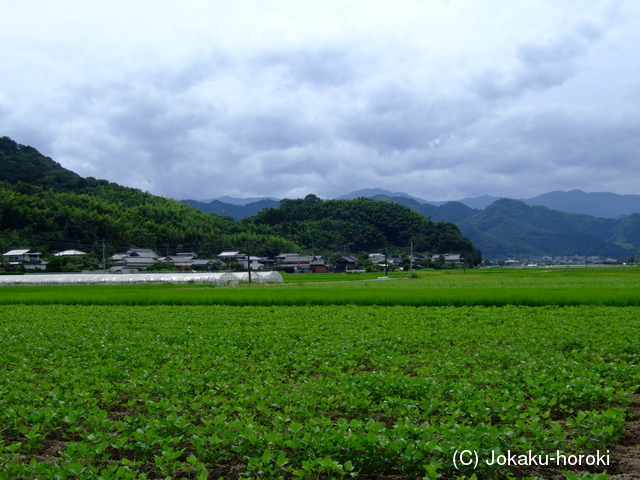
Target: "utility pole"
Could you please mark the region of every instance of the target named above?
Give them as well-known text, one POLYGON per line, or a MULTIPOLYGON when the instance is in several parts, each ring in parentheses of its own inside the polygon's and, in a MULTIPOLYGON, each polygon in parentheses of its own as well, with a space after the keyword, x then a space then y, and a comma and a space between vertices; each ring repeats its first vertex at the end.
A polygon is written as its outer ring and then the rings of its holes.
POLYGON ((409 278, 412 279, 412 273, 413 255, 413 239, 412 237, 410 244, 410 263, 409 278))
POLYGON ((247 253, 247 262, 248 276, 248 280, 251 285, 252 278, 251 277, 251 269, 250 250, 250 243, 248 238, 247 241, 247 249, 246 247, 247 253))
POLYGON ((106 273, 106 269, 105 254, 105 240, 103 236, 102 243, 102 259, 103 269, 103 273, 106 273))
POLYGON ((385 245, 385 277, 389 276, 388 275, 388 264, 387 249, 385 245))

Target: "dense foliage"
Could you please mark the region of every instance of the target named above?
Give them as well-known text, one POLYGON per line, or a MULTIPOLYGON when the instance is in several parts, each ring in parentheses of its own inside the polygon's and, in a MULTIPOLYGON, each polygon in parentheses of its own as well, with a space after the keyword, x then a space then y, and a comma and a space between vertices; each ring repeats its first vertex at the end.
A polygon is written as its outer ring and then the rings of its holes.
POLYGON ((552 252, 556 254, 567 254, 594 255, 616 258, 639 254, 640 246, 637 239, 640 234, 640 213, 620 220, 592 217, 587 215, 566 213, 540 206, 529 206, 518 200, 500 199, 476 215, 460 221, 459 225, 466 231, 474 233, 483 245, 494 250, 548 254, 552 252))
POLYGON ((0 181, 5 181, 10 184, 27 183, 47 188, 52 188, 58 191, 70 191, 79 192, 87 190, 108 182, 91 178, 85 179, 75 173, 64 168, 50 158, 44 156, 32 147, 19 144, 4 135, 0 140, 0 181))
POLYGON ((367 198, 360 198, 353 200, 322 200, 314 195, 308 195, 303 199, 285 199, 280 202, 280 207, 263 210, 253 217, 245 219, 240 223, 250 226, 257 231, 266 228, 273 233, 291 239, 298 244, 319 249, 342 251, 384 251, 389 247, 401 247, 406 250, 413 239, 414 251, 418 252, 463 253, 469 264, 475 265, 481 262, 481 254, 453 223, 443 222, 435 222, 401 205, 391 202, 380 202, 367 198))
POLYGON ((434 307, 211 307, 25 306, 0 307, 0 369, 4 374, 0 389, 0 478, 118 479, 185 478, 339 479, 346 478, 460 479, 563 478, 561 470, 571 471, 566 478, 609 478, 605 475, 581 474, 581 466, 527 468, 486 464, 492 456, 512 452, 543 454, 602 452, 621 436, 628 396, 640 382, 640 319, 635 308, 603 307, 434 307), (482 459, 477 468, 453 464, 454 453, 463 449, 476 450, 482 459))
POLYGON ((166 248, 173 252, 182 249, 192 249, 203 255, 213 255, 225 248, 245 245, 248 239, 252 244, 254 254, 272 255, 282 250, 296 250, 299 246, 283 238, 266 233, 257 236, 242 228, 233 220, 206 214, 181 203, 107 181, 81 177, 40 154, 35 148, 21 145, 6 137, 1 137, 0 143, 0 240, 5 248, 36 247, 46 252, 71 248, 100 251, 102 238, 106 240, 108 253, 134 246, 155 248, 163 252, 166 248))
POLYGON ((48 247, 52 250, 72 247, 101 249, 101 239, 106 239, 109 252, 131 246, 148 246, 164 252, 165 244, 173 250, 195 248, 200 254, 212 255, 229 246, 244 245, 249 238, 253 244, 255 253, 275 254, 282 250, 297 249, 297 245, 281 237, 274 236, 267 232, 257 237, 231 220, 205 214, 178 202, 149 194, 136 189, 121 187, 113 184, 96 186, 91 193, 58 192, 54 190, 23 183, 12 185, 0 182, 0 238, 4 245, 48 247))

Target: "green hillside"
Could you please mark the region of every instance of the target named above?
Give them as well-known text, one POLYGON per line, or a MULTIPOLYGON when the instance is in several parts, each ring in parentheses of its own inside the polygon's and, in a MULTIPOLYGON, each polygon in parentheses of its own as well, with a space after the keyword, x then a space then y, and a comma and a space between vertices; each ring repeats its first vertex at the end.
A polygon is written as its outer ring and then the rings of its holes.
POLYGON ((237 222, 214 215, 208 215, 182 203, 106 181, 80 177, 29 147, 23 146, 6 137, 1 137, 0 145, 0 240, 5 248, 27 247, 53 251, 71 248, 88 250, 101 248, 102 238, 106 241, 108 252, 125 249, 131 246, 155 248, 162 251, 193 249, 204 255, 216 254, 222 249, 245 244, 248 237, 253 242, 255 253, 273 254, 283 250, 294 250, 300 247, 286 239, 265 233, 257 236, 242 228, 237 222))
POLYGON ((360 198, 353 200, 322 200, 314 195, 308 195, 303 199, 292 200, 286 199, 282 200, 279 208, 263 210, 253 217, 243 219, 241 223, 258 231, 265 228, 273 233, 290 239, 298 244, 321 249, 339 251, 346 249, 353 252, 379 250, 389 247, 401 247, 405 249, 413 239, 414 251, 423 252, 462 252, 471 264, 479 264, 482 256, 469 239, 464 237, 456 225, 445 222, 434 222, 406 207, 393 202, 382 202, 367 198, 360 198))
POLYGON ((490 250, 497 253, 509 254, 556 255, 594 255, 617 258, 637 255, 640 242, 632 243, 637 239, 640 214, 625 219, 619 220, 562 212, 541 206, 529 206, 519 200, 502 199, 495 202, 483 210, 462 220, 458 224, 463 232, 488 254, 490 250))
POLYGON ((588 215, 564 212, 541 206, 530 206, 522 201, 504 198, 494 202, 483 210, 471 208, 459 202, 448 202, 442 205, 422 204, 411 199, 400 197, 376 197, 376 199, 395 202, 406 206, 438 222, 453 222, 459 227, 462 234, 469 238, 479 249, 489 256, 532 255, 596 255, 605 257, 624 258, 640 255, 640 213, 619 219, 594 217, 588 215))
POLYGON ((85 179, 75 173, 64 168, 59 164, 38 152, 35 148, 18 144, 9 138, 5 136, 0 138, 0 181, 4 181, 10 184, 26 183, 60 191, 70 191, 79 192, 93 188, 100 184, 104 185, 110 183, 91 178, 85 179))

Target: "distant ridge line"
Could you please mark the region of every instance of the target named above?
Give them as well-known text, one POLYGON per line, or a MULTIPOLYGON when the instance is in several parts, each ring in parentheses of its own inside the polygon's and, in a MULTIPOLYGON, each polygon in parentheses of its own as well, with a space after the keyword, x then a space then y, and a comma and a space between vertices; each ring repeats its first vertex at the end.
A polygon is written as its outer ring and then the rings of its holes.
MULTIPOLYGON (((543 206, 551 209, 569 213, 583 214, 601 218, 621 218, 640 212, 640 195, 628 194, 621 195, 608 192, 585 192, 581 190, 572 190, 567 192, 561 191, 553 191, 526 199, 512 199, 521 201, 530 206, 543 206)), ((335 198, 339 200, 363 197, 380 199, 386 197, 390 199, 408 199, 423 205, 429 204, 439 206, 449 203, 448 201, 435 201, 413 196, 403 192, 393 192, 379 188, 368 188, 354 191, 335 198)), ((213 202, 243 207, 259 202, 272 206, 275 204, 266 202, 279 202, 279 198, 267 197, 240 198, 224 196, 215 199, 205 200, 182 200, 183 203, 209 204, 213 202)), ((474 209, 483 210, 495 202, 505 197, 499 197, 488 195, 482 195, 477 197, 468 197, 454 201, 474 209)))

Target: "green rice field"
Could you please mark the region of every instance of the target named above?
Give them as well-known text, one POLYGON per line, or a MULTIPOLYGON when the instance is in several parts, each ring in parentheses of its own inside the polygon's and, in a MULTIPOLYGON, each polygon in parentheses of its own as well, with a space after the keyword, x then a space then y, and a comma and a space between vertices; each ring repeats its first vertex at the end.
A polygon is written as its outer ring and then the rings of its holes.
POLYGON ((268 285, 260 284, 245 284, 239 287, 226 287, 166 284, 53 286, 26 286, 0 287, 0 304, 16 304, 123 305, 206 305, 267 306, 324 305, 451 306, 558 305, 562 306, 583 305, 640 306, 640 268, 632 268, 551 270, 471 271, 464 273, 457 271, 421 271, 418 279, 396 278, 381 280, 371 274, 360 277, 356 274, 329 275, 334 281, 326 281, 325 274, 302 274, 285 276, 285 284, 268 285))
POLYGON ((639 272, 632 268, 595 271, 433 272, 420 272, 420 279, 308 282, 295 279, 283 285, 243 285, 235 288, 162 285, 2 287, 0 293, 0 479, 239 479, 458 479, 609 478, 610 466, 586 464, 624 437, 632 395, 640 391, 640 311, 638 307, 639 272), (584 455, 580 465, 491 464, 491 458, 510 455, 584 455))

